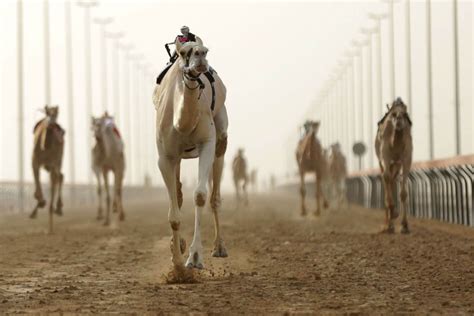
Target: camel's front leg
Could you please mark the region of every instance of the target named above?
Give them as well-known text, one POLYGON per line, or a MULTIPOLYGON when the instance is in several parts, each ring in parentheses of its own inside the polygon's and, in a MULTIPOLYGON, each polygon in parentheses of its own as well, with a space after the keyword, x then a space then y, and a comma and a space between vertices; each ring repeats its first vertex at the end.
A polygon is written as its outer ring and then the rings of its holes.
POLYGON ((206 142, 200 146, 199 159, 198 186, 194 193, 195 207, 195 223, 193 240, 189 250, 189 256, 186 265, 189 268, 193 268, 203 269, 202 256, 203 250, 200 231, 200 220, 207 197, 207 181, 209 177, 211 167, 213 164, 215 152, 215 134, 208 142, 206 142))
POLYGON ((240 205, 240 186, 238 178, 235 175, 234 178, 234 184, 236 196, 236 209, 238 209, 240 205))
POLYGON ((316 172, 315 174, 315 184, 316 188, 315 189, 316 205, 316 209, 314 214, 315 216, 319 216, 321 212, 321 200, 323 196, 322 193, 322 189, 321 178, 316 172))
POLYGON ((98 209, 97 220, 102 220, 103 218, 102 198, 101 178, 100 173, 98 170, 97 170, 94 171, 97 181, 97 185, 98 203, 98 209))
POLYGON ((211 200, 211 206, 214 217, 215 231, 214 250, 213 248, 212 256, 217 257, 227 257, 227 252, 222 238, 220 233, 219 214, 221 203, 220 190, 221 180, 224 164, 224 156, 214 158, 216 159, 214 161, 212 176, 213 175, 212 183, 213 183, 212 189, 211 200))
POLYGON ((56 208, 56 214, 60 216, 64 215, 63 214, 62 210, 63 206, 62 197, 62 189, 64 177, 62 173, 59 170, 58 172, 58 190, 57 194, 58 196, 56 208))
POLYGON ((172 261, 175 267, 178 269, 184 268, 184 262, 182 254, 184 253, 185 247, 185 242, 181 239, 179 231, 180 227, 180 217, 176 191, 176 161, 166 157, 166 153, 160 153, 158 164, 169 195, 169 207, 168 218, 172 231, 173 236, 171 243, 172 261))
POLYGON ((392 215, 394 207, 392 181, 390 173, 386 170, 385 171, 382 176, 383 177, 384 189, 385 200, 386 214, 386 226, 383 230, 382 232, 389 233, 394 233, 394 225, 392 215))
POLYGON ((103 174, 104 181, 104 185, 106 196, 106 216, 104 224, 104 226, 108 226, 110 223, 110 194, 109 189, 108 174, 108 170, 104 169, 103 168, 102 176, 103 174))
POLYGON ((402 220, 401 225, 402 223, 401 233, 403 234, 407 234, 410 232, 407 219, 407 198, 408 200, 407 184, 406 180, 408 175, 404 172, 402 176, 401 184, 401 188, 400 196, 401 202, 400 204, 402 216, 402 220))
POLYGON ((301 204, 301 215, 304 216, 307 214, 306 208, 305 205, 305 201, 306 189, 304 179, 304 172, 302 171, 300 171, 300 186, 301 204))
POLYGON ((246 176, 244 179, 243 185, 242 189, 243 187, 244 204, 246 206, 248 206, 249 202, 248 197, 247 184, 248 186, 248 179, 246 176))
POLYGON ((54 205, 58 184, 59 180, 59 176, 56 170, 54 170, 54 169, 50 171, 50 196, 49 217, 49 233, 52 234, 53 232, 53 215, 55 212, 54 205))
POLYGON ((34 160, 33 161, 32 165, 34 178, 35 186, 35 191, 34 196, 37 201, 37 203, 35 207, 30 215, 30 218, 36 218, 38 209, 44 207, 46 203, 43 196, 40 179, 39 167, 40 167, 38 163, 34 160))

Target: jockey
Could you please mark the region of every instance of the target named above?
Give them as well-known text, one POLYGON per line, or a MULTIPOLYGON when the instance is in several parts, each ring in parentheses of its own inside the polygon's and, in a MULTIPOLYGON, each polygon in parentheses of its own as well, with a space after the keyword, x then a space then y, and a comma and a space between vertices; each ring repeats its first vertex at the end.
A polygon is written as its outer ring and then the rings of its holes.
POLYGON ((169 62, 167 63, 165 67, 162 71, 158 76, 156 80, 156 84, 160 84, 162 80, 167 72, 178 58, 178 54, 175 50, 172 55, 169 46, 170 45, 174 44, 179 41, 182 44, 189 42, 195 42, 200 41, 202 42, 195 34, 191 33, 189 27, 187 26, 182 26, 180 30, 182 35, 178 35, 175 39, 175 41, 168 43, 164 44, 170 58, 169 62))

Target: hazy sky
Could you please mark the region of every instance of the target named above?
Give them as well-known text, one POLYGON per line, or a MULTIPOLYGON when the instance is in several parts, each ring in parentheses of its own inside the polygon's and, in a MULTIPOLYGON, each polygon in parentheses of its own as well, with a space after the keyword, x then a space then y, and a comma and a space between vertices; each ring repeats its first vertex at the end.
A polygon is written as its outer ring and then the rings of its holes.
MULTIPOLYGON (((297 127, 329 75, 350 45, 352 39, 360 38, 359 27, 371 25, 366 13, 384 11, 387 5, 377 1, 355 1, 308 1, 302 2, 244 1, 99 1, 100 5, 91 11, 93 17, 112 16, 115 20, 107 29, 125 32, 125 42, 134 44, 136 52, 143 53, 155 72, 159 71, 168 59, 163 44, 174 39, 182 25, 189 25, 192 32, 200 36, 209 49, 208 60, 219 73, 227 87, 227 105, 230 122, 228 150, 225 171, 225 186, 230 187, 230 161, 238 147, 244 147, 251 168, 258 168, 260 177, 268 178, 271 172, 283 176, 292 165, 297 127)), ((433 98, 435 130, 435 157, 440 158, 454 156, 453 76, 452 1, 432 1, 433 63, 433 98)), ((0 5, 0 27, 11 32, 2 34, 0 89, 0 143, 2 150, 1 159, 0 180, 14 180, 17 174, 16 119, 16 6, 14 1, 2 1, 0 5)), ((32 126, 42 115, 36 110, 44 105, 43 31, 42 24, 43 5, 41 1, 24 1, 25 110, 25 164, 27 179, 31 179, 30 158, 32 147, 32 126)), ((412 1, 413 105, 415 160, 428 160, 427 132, 425 1, 412 1)), ((88 169, 86 141, 89 119, 85 117, 83 36, 83 11, 74 4, 72 9, 75 106, 75 124, 78 182, 86 181, 88 169)), ((464 154, 473 153, 472 42, 473 30, 471 1, 459 1, 460 63, 461 104, 463 135, 462 149, 464 154)), ((52 102, 61 105, 60 123, 67 129, 64 34, 64 1, 50 1, 52 72, 52 102)), ((404 7, 401 0, 395 7, 396 95, 405 96, 405 50, 404 7)), ((100 99, 100 51, 98 25, 92 25, 93 93, 95 114, 99 113, 100 99)), ((132 110, 142 113, 137 129, 147 125, 141 120, 153 120, 151 98, 143 96, 143 104, 133 105, 132 110)), ((383 72, 384 80, 383 101, 388 103, 387 76, 387 24, 383 21, 382 30, 384 63, 383 72)), ((136 154, 153 169, 154 182, 162 183, 156 164, 155 148, 136 154)), ((187 162, 182 173, 188 182, 196 177, 195 170, 187 162)), ((153 147, 153 134, 146 136, 146 147, 153 147)), ((65 156, 65 172, 67 181, 69 162, 65 156)), ((151 82, 145 86, 151 95, 153 86, 151 82)), ((330 122, 322 122, 322 129, 330 127, 330 122)), ((108 45, 111 55, 113 47, 109 40, 108 45)))

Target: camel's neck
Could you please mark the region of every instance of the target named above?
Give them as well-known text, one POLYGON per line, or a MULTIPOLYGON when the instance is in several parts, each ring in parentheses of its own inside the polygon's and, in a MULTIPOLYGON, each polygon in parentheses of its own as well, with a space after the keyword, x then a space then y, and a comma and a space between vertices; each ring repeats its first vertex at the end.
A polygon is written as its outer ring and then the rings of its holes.
POLYGON ((199 104, 199 99, 201 91, 198 82, 184 78, 184 80, 180 69, 177 78, 178 81, 175 98, 174 115, 173 120, 175 129, 182 134, 189 135, 195 128, 198 122, 200 113, 199 104))

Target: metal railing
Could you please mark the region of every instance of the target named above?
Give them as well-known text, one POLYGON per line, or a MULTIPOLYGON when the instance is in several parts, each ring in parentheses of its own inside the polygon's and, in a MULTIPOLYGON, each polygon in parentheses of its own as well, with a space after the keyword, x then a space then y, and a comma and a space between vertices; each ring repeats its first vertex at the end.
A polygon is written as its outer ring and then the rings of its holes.
MULTIPOLYGON (((446 159, 414 163, 409 176, 408 187, 409 199, 407 212, 412 216, 420 218, 436 219, 441 221, 474 227, 474 197, 473 193, 474 187, 474 154, 446 159)), ((384 194, 382 180, 378 169, 373 169, 352 174, 347 180, 347 193, 350 203, 358 204, 368 208, 384 208, 384 194)), ((398 185, 396 189, 397 197, 396 201, 398 205, 398 185)))
MULTIPOLYGON (((73 185, 65 184, 62 193, 65 208, 72 207, 88 207, 96 205, 98 200, 97 193, 97 187, 88 185, 73 185)), ((15 213, 20 211, 19 191, 21 186, 16 182, 0 182, 0 214, 5 213, 15 213)), ((125 202, 156 198, 158 194, 165 194, 163 187, 129 186, 124 186, 122 190, 123 194, 123 201, 125 202)), ((24 187, 23 211, 26 213, 32 210, 36 203, 34 196, 34 183, 26 183, 24 187)), ((43 183, 43 194, 46 200, 49 201, 49 184, 43 183)), ((113 185, 110 185, 111 193, 113 195, 113 185)), ((103 197, 106 195, 103 191, 103 197)))

